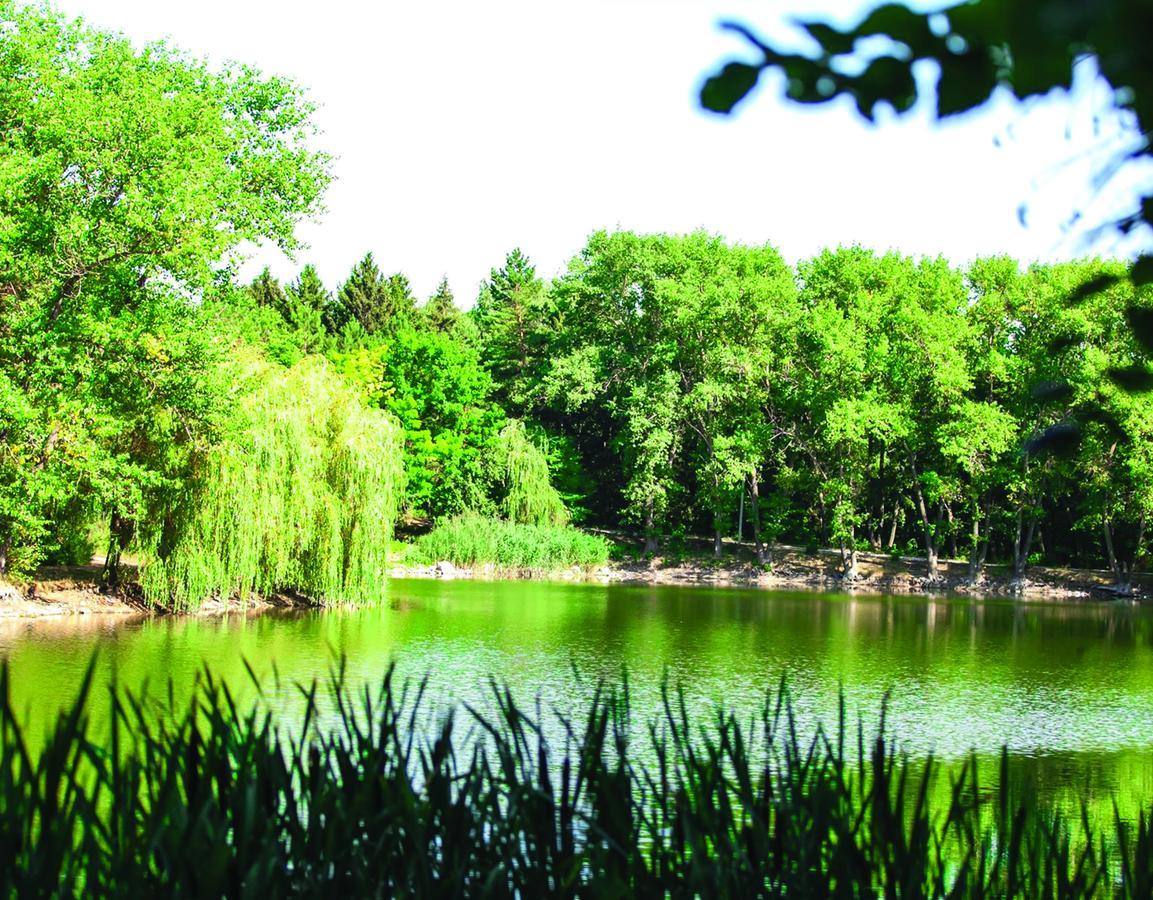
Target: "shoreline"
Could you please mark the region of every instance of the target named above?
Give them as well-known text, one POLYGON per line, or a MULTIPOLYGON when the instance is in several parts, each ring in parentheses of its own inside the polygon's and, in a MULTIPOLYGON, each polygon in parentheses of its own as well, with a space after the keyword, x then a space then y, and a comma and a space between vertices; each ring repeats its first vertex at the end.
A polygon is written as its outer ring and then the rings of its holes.
MULTIPOLYGON (((429 565, 398 563, 390 567, 389 578, 493 581, 498 580, 558 581, 575 583, 735 587, 768 591, 794 589, 824 592, 901 595, 926 597, 963 596, 976 600, 1014 598, 1024 601, 1108 601, 1092 594, 1112 584, 1106 571, 1031 567, 1023 581, 1016 584, 1002 566, 986 566, 987 576, 977 585, 967 583, 967 563, 959 560, 941 560, 941 579, 931 583, 924 575, 924 559, 859 553, 859 578, 847 584, 838 573, 838 552, 829 550, 812 553, 796 547, 776 547, 773 567, 767 568, 734 554, 720 560, 698 554, 618 560, 594 571, 574 568, 548 571, 504 569, 491 565, 467 567, 444 561, 429 565)), ((319 609, 324 607, 299 594, 209 602, 194 611, 182 612, 149 606, 130 590, 109 596, 99 591, 99 566, 47 567, 24 589, 0 581, 0 618, 25 618, 83 616, 155 617, 171 615, 212 616, 231 614, 256 615, 272 610, 319 609)), ((1147 596, 1147 578, 1136 579, 1134 601, 1147 596)))

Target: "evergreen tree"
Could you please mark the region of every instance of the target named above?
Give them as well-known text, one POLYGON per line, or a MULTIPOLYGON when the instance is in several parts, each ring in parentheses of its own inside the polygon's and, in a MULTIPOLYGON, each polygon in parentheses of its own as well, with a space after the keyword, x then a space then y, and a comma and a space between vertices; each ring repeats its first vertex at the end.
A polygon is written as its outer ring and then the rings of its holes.
POLYGON ((416 297, 406 276, 398 272, 388 277, 386 284, 388 300, 388 318, 385 326, 382 330, 393 335, 403 327, 413 324, 416 319, 417 302, 416 297))
POLYGON ((354 266, 347 281, 339 288, 336 303, 331 305, 325 319, 325 326, 330 333, 340 333, 346 325, 354 319, 367 334, 393 335, 402 325, 411 322, 415 308, 415 299, 407 278, 400 272, 387 277, 383 276, 370 252, 354 266))
POLYGON ((332 300, 314 266, 310 264, 304 267, 295 282, 290 285, 285 293, 286 301, 283 313, 287 322, 294 332, 301 349, 307 353, 317 352, 322 349, 325 335, 324 315, 331 305, 332 300))
POLYGON ((284 289, 272 274, 270 268, 266 266, 258 276, 251 282, 248 289, 258 307, 274 309, 284 315, 287 307, 287 300, 284 289))
POLYGON ((450 333, 454 331, 460 319, 460 310, 456 307, 452 291, 445 276, 440 282, 435 292, 421 310, 422 325, 426 330, 443 333, 450 333))
POLYGON ((337 309, 331 312, 329 318, 331 331, 339 331, 349 320, 356 320, 367 333, 373 334, 389 319, 389 295, 385 281, 370 251, 363 259, 354 266, 347 280, 339 287, 337 309))
POLYGON ((482 286, 475 315, 480 334, 482 354, 498 386, 500 398, 513 413, 521 414, 529 407, 541 366, 542 348, 548 337, 551 303, 542 280, 537 277, 535 268, 518 247, 507 255, 504 267, 491 270, 489 280, 482 286))

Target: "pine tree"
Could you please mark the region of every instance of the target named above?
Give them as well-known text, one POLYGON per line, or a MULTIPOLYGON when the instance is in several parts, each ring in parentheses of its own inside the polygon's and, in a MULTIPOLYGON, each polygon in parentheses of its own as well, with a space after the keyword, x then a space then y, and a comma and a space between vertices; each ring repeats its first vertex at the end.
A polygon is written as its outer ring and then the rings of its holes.
POLYGON ((354 266, 347 281, 339 288, 338 297, 339 311, 330 317, 337 331, 349 320, 356 320, 368 334, 375 333, 389 318, 389 296, 385 280, 375 262, 373 255, 370 251, 363 259, 354 266))
POLYGON ((391 334, 403 327, 414 323, 417 315, 417 304, 416 297, 406 276, 401 273, 395 273, 387 278, 386 284, 388 299, 388 318, 383 330, 391 334))
POLYGON ((435 292, 421 310, 421 321, 424 328, 430 331, 445 333, 451 333, 459 322, 461 313, 455 304, 454 297, 446 277, 440 282, 435 292))
POLYGON ((354 266, 347 281, 339 288, 336 303, 331 306, 325 321, 326 328, 332 333, 340 332, 348 322, 355 320, 367 334, 393 334, 402 326, 412 321, 415 308, 415 299, 407 278, 399 273, 384 277, 370 252, 354 266))
POLYGON ((516 248, 509 253, 502 268, 491 270, 490 278, 482 287, 475 314, 480 333, 483 355, 501 394, 500 398, 513 412, 523 413, 529 405, 542 345, 548 332, 551 303, 541 279, 537 277, 535 268, 520 249, 516 248))
POLYGON ((285 291, 271 272, 267 265, 248 287, 249 292, 258 306, 271 308, 284 315, 286 308, 286 298, 285 291))
POLYGON ((332 299, 314 266, 310 264, 304 267, 296 280, 287 288, 285 316, 286 320, 295 333, 299 345, 305 353, 316 352, 322 349, 326 330, 324 320, 326 312, 332 305, 332 299))

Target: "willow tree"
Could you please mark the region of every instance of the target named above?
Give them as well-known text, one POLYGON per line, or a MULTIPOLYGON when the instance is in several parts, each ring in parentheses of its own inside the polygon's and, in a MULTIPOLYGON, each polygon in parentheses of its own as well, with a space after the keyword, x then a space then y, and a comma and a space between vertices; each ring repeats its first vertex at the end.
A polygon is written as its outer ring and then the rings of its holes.
POLYGON ((363 602, 380 598, 386 576, 387 551, 403 485, 401 429, 387 412, 366 407, 356 391, 319 359, 306 358, 289 369, 266 367, 255 376, 255 387, 241 399, 231 435, 204 455, 190 490, 171 508, 161 511, 154 527, 141 536, 141 583, 149 600, 190 609, 209 599, 296 592, 325 603, 363 602))
POLYGON ((500 433, 497 444, 497 451, 501 469, 500 480, 503 484, 504 494, 502 510, 506 518, 513 522, 536 525, 565 525, 569 520, 569 514, 558 492, 552 483, 546 455, 528 434, 522 422, 513 419, 500 433))

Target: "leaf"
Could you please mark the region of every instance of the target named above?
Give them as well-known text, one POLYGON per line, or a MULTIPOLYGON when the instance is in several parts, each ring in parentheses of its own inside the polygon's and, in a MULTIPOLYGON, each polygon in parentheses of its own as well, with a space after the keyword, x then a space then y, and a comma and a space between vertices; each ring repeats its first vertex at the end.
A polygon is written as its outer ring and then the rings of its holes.
POLYGON ((856 42, 856 34, 843 32, 827 24, 816 22, 799 22, 800 26, 820 45, 826 55, 842 55, 851 52, 856 42))
POLYGON ((1102 407, 1098 406, 1082 411, 1081 415, 1085 420, 1102 425, 1110 434, 1114 440, 1127 444, 1130 438, 1118 419, 1111 413, 1107 411, 1102 407))
POLYGON ((1075 422, 1067 421, 1051 425, 1038 435, 1029 440, 1023 447, 1026 452, 1032 454, 1050 453, 1056 455, 1065 455, 1071 453, 1079 446, 1081 437, 1081 429, 1075 422))
POLYGON ((1136 286, 1143 286, 1153 282, 1153 255, 1145 255, 1138 258, 1133 265, 1130 271, 1130 280, 1136 286))
POLYGON ((761 68, 747 63, 731 62, 723 67, 720 72, 707 79, 700 90, 700 103, 704 109, 723 114, 729 114, 737 104, 748 95, 755 86, 759 78, 761 68))
POLYGON ((1065 380, 1048 380, 1037 383, 1031 390, 1031 396, 1038 401, 1046 403, 1051 402, 1063 402, 1071 398, 1073 394, 1073 387, 1065 380))
POLYGON ((874 59, 865 71, 854 80, 857 105, 862 116, 872 120, 874 108, 878 102, 887 101, 899 112, 907 111, 916 100, 916 84, 912 74, 910 63, 887 56, 874 59))
POLYGON ((857 37, 880 35, 887 36, 906 45, 918 56, 929 56, 940 41, 933 33, 929 25, 929 15, 914 12, 901 4, 887 4, 876 8, 867 17, 854 31, 857 37))
POLYGON ((939 118, 945 118, 968 111, 985 103, 989 98, 997 84, 995 68, 987 53, 979 51, 969 51, 960 55, 946 54, 940 58, 941 73, 937 88, 937 114, 939 118))
POLYGON ((1104 291, 1116 284, 1120 279, 1117 275, 1103 274, 1094 277, 1083 283, 1071 292, 1065 301, 1070 305, 1074 305, 1083 301, 1088 298, 1104 291))
POLYGON ((1138 364, 1125 367, 1112 367, 1106 370, 1106 376, 1120 388, 1130 393, 1139 393, 1153 390, 1153 373, 1146 366, 1138 364))
POLYGON ((1126 316, 1134 337, 1141 346, 1148 352, 1153 353, 1153 308, 1134 306, 1129 306, 1126 311, 1126 316))

